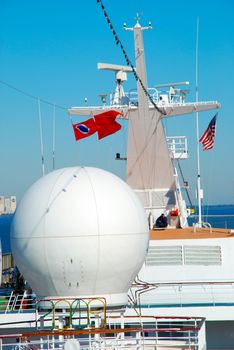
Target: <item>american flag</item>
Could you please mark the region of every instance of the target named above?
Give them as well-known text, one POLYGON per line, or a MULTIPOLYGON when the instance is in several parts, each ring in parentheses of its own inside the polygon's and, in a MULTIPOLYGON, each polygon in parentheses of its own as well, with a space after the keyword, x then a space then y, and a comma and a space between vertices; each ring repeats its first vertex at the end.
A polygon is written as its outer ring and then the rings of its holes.
POLYGON ((209 150, 213 148, 214 144, 214 140, 216 129, 216 121, 218 114, 218 112, 212 119, 209 124, 207 128, 199 140, 199 142, 201 142, 203 146, 203 150, 209 150))

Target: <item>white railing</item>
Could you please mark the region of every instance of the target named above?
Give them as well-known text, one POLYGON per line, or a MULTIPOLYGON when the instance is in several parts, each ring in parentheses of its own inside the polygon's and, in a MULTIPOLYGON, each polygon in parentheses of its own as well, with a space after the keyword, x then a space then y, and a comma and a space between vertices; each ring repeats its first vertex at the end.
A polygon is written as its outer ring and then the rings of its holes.
POLYGON ((173 159, 184 159, 188 158, 188 151, 187 138, 184 136, 175 136, 171 137, 168 137, 166 138, 167 142, 167 144, 170 156, 173 159))
POLYGON ((195 282, 187 283, 180 282, 182 283, 171 283, 170 285, 165 283, 139 285, 137 284, 133 286, 132 291, 136 305, 141 305, 142 309, 151 307, 157 307, 160 311, 160 307, 183 307, 191 305, 194 307, 210 306, 214 307, 234 305, 234 282, 212 282, 203 283, 195 282))
POLYGON ((14 291, 10 292, 10 294, 0 296, 0 313, 4 313, 15 312, 19 313, 24 311, 27 310, 35 310, 35 298, 36 298, 35 294, 31 294, 26 291, 27 290, 20 292, 14 291))
POLYGON ((108 340, 103 338, 97 339, 99 340, 76 338, 69 338, 59 341, 58 339, 56 340, 51 337, 46 340, 36 341, 26 341, 23 343, 14 342, 0 345, 0 350, 28 350, 51 349, 58 350, 65 349, 68 344, 72 343, 73 348, 77 350, 122 350, 162 350, 167 349, 174 350, 197 350, 201 349, 198 343, 196 344, 192 336, 189 338, 187 337, 183 339, 177 340, 179 339, 172 340, 168 337, 159 340, 153 337, 144 338, 140 337, 136 339, 132 339, 131 337, 124 339, 109 338, 108 340))
POLYGON ((102 349, 123 349, 127 350, 134 349, 159 350, 167 348, 173 349, 200 350, 204 344, 204 339, 199 337, 199 333, 204 323, 204 318, 180 317, 168 317, 136 316, 123 317, 109 316, 107 324, 105 328, 92 327, 81 330, 77 330, 73 328, 64 328, 53 331, 47 331, 41 332, 33 331, 25 333, 11 334, 0 335, 0 350, 16 350, 61 349, 79 349, 83 350, 102 349))

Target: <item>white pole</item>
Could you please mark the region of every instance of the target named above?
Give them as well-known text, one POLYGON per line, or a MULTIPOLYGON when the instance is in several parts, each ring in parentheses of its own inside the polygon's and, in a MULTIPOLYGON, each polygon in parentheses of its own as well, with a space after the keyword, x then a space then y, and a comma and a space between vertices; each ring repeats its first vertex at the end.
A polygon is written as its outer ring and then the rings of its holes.
POLYGON ((41 114, 40 101, 38 98, 38 106, 39 120, 40 136, 41 151, 42 167, 42 174, 44 177, 45 173, 44 158, 43 138, 42 135, 42 127, 41 114))
MULTIPOLYGON (((196 112, 196 123, 197 143, 197 190, 198 210, 198 221, 197 226, 200 227, 202 226, 201 209, 201 197, 200 170, 200 162, 199 143, 199 123, 198 112, 196 112)), ((198 48, 199 28, 199 16, 197 19, 196 38, 196 102, 198 102, 198 48)))
POLYGON ((55 170, 55 106, 54 104, 53 111, 53 147, 52 154, 53 160, 52 158, 53 166, 53 170, 55 170))

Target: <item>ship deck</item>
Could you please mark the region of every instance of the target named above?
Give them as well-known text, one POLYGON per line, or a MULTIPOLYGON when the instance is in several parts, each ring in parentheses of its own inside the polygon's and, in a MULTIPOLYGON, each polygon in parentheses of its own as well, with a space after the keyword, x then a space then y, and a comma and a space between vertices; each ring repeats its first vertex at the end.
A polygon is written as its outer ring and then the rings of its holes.
POLYGON ((150 240, 168 240, 189 239, 197 239, 220 238, 234 238, 234 230, 221 228, 201 228, 187 227, 185 228, 172 228, 160 229, 150 230, 150 240))

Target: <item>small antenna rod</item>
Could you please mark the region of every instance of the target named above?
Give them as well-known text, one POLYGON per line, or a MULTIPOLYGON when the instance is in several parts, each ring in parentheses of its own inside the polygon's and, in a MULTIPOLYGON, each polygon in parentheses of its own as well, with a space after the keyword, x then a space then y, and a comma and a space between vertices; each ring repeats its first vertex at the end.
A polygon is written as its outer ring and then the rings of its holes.
MULTIPOLYGON (((201 191, 201 185, 200 166, 200 161, 199 142, 199 115, 197 111, 196 114, 196 124, 197 144, 197 190, 198 210, 198 221, 197 225, 198 227, 202 227, 201 207, 201 198, 202 200, 201 191)), ((196 37, 196 102, 198 102, 198 54, 199 34, 199 17, 197 17, 196 37)))

